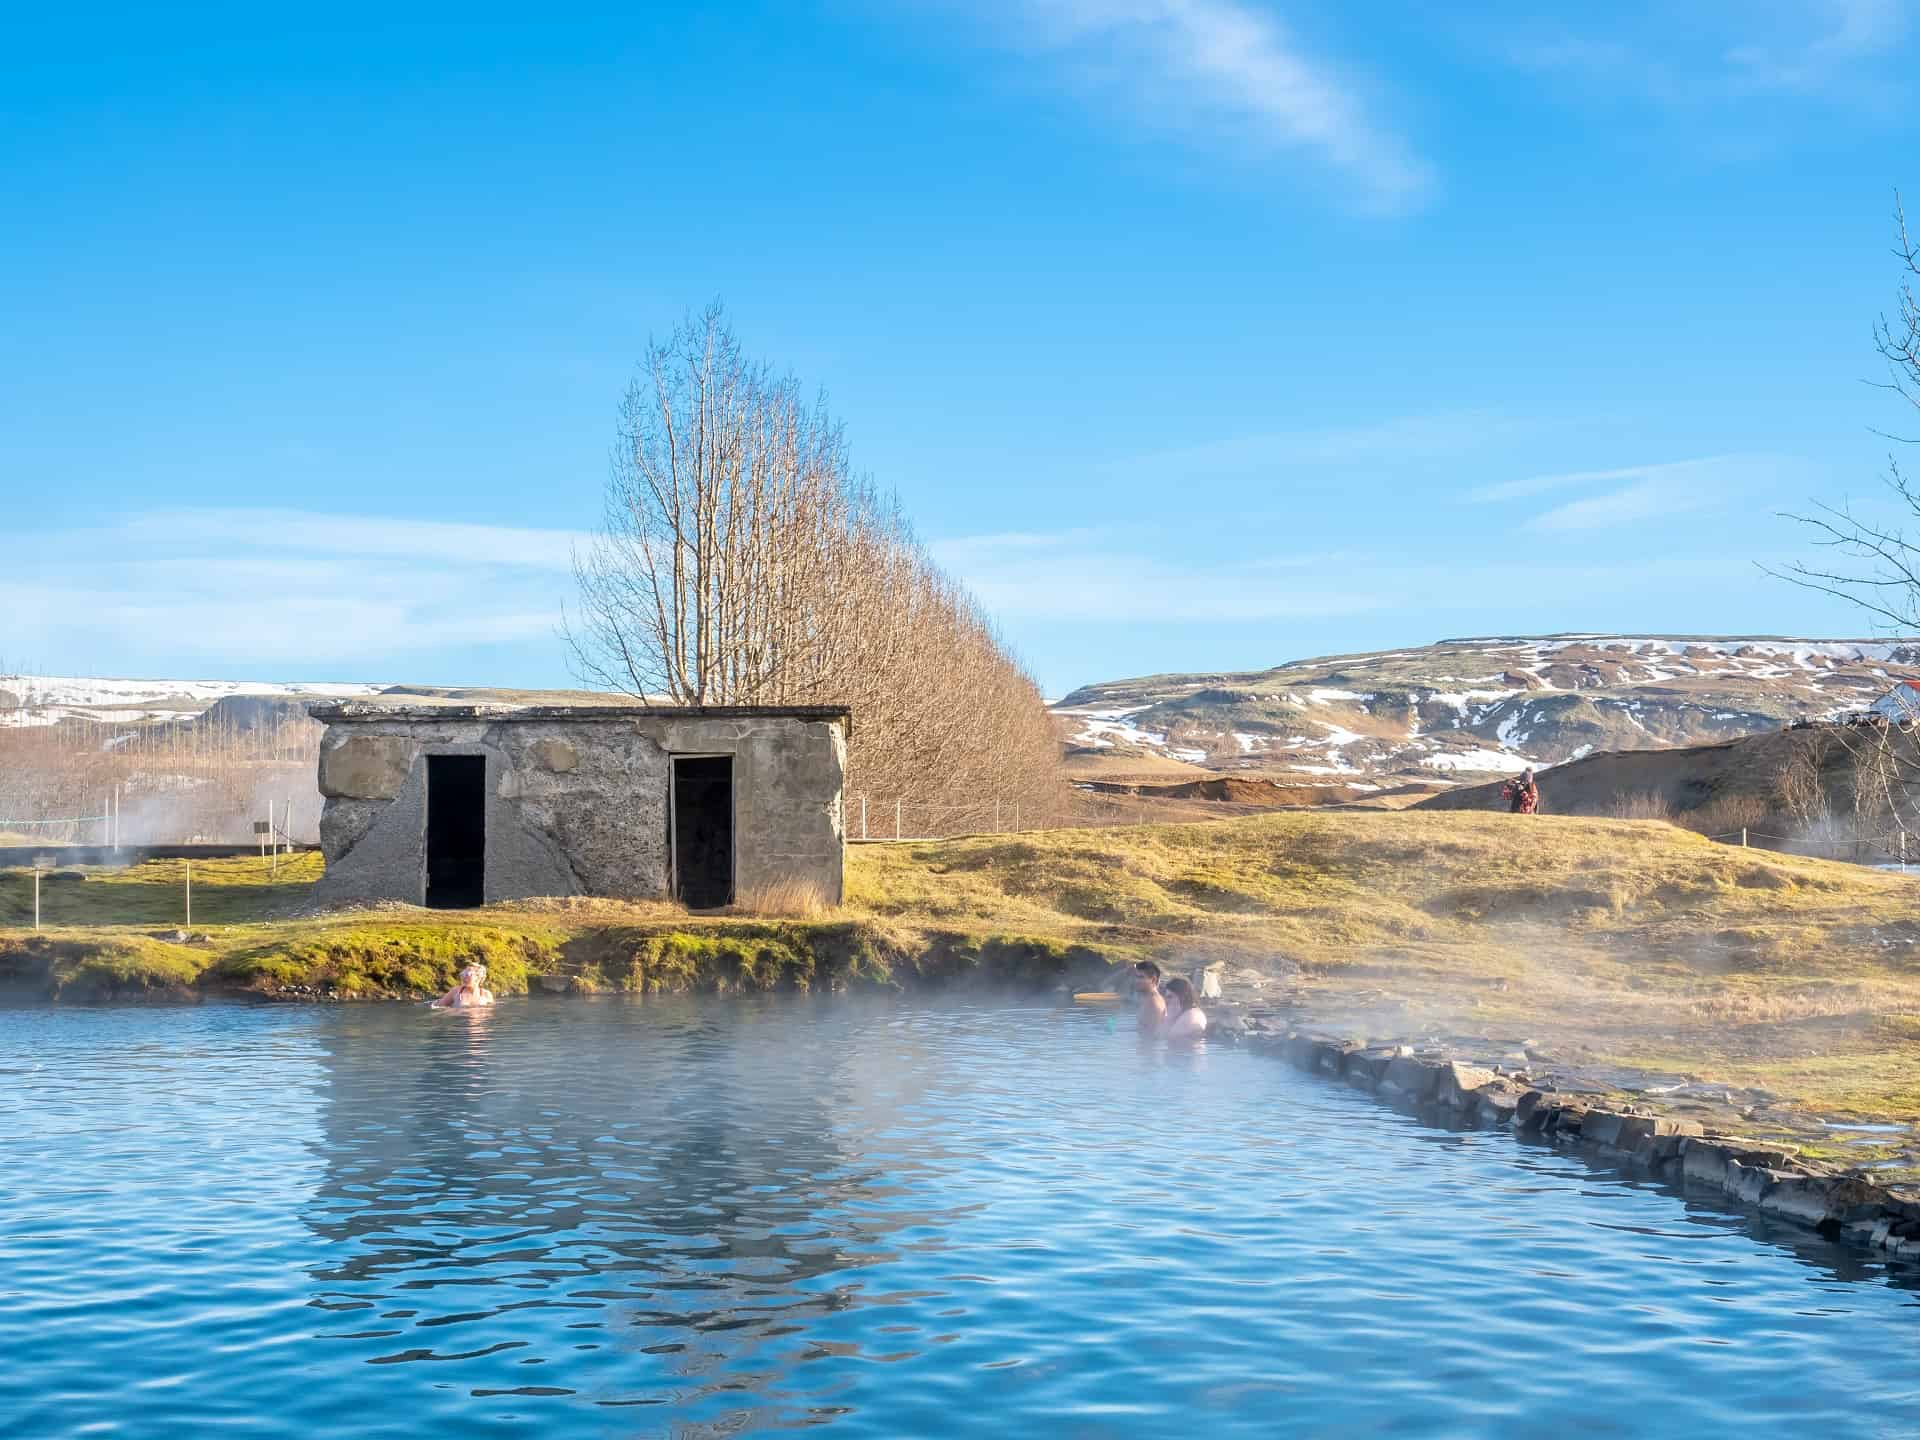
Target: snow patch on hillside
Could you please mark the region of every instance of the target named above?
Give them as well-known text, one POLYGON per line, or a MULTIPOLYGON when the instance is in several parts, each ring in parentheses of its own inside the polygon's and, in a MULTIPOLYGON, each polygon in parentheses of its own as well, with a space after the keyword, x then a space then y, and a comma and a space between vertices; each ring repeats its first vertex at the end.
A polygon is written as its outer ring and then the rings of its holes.
POLYGON ((1206 759, 1207 752, 1203 749, 1170 745, 1167 733, 1147 730, 1134 722, 1147 706, 1135 709, 1072 709, 1055 712, 1075 717, 1078 728, 1072 743, 1095 749, 1109 749, 1120 743, 1161 752, 1170 758, 1198 763, 1206 759))
POLYGON ((281 698, 361 698, 378 695, 389 687, 379 684, 344 682, 245 682, 177 680, 137 680, 0 674, 0 720, 0 725, 49 725, 71 719, 137 723, 195 714, 217 700, 238 696, 281 698))
POLYGON ((1439 753, 1423 757, 1420 762, 1423 766, 1444 771, 1484 771, 1504 773, 1517 773, 1534 767, 1534 762, 1521 755, 1488 749, 1476 749, 1464 751, 1439 753))

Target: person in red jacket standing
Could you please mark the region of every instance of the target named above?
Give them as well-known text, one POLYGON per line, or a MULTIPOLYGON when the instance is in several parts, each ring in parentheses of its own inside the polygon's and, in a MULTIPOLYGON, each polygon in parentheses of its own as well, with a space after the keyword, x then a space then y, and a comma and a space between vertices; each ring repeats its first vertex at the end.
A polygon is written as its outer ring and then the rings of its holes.
POLYGON ((1510 781, 1504 786, 1502 794, 1509 804, 1510 812, 1516 814, 1533 814, 1538 812, 1540 800, 1539 788, 1532 769, 1528 769, 1516 780, 1510 781))

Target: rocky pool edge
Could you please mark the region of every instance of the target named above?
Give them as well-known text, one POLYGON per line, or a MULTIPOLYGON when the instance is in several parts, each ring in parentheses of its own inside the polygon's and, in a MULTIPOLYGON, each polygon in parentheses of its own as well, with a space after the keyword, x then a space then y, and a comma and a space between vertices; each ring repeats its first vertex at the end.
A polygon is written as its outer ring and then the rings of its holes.
POLYGON ((1785 1149, 1706 1130, 1701 1122, 1595 1104, 1581 1096, 1543 1089, 1460 1060, 1416 1054, 1406 1045, 1373 1046, 1295 1029, 1279 1031, 1250 1020, 1236 1039, 1243 1048, 1279 1058, 1299 1069, 1409 1108, 1445 1111, 1450 1117, 1581 1150, 1671 1183, 1706 1190, 1773 1218, 1805 1227, 1827 1239, 1854 1244, 1895 1260, 1920 1261, 1920 1203, 1853 1174, 1802 1160, 1785 1149))

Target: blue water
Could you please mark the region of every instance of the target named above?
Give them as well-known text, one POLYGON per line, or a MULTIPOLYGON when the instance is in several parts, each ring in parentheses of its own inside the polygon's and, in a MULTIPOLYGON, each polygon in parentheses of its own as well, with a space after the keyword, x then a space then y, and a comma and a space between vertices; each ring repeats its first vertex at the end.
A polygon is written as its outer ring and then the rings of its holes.
POLYGON ((507 1004, 491 1015, 438 1015, 407 1007, 0 1012, 0 1435, 707 1436, 813 1426, 843 1435, 1909 1436, 1920 1432, 1920 1319, 1912 1277, 1499 1134, 1442 1131, 1256 1055, 1165 1053, 1090 1013, 783 1000, 750 1005, 572 1000, 507 1004))

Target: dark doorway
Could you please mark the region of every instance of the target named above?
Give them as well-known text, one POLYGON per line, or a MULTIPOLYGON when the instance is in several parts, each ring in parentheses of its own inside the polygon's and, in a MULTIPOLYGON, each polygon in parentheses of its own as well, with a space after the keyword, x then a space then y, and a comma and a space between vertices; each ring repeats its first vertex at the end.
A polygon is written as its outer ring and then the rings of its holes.
POLYGON ((677 757, 673 762, 673 798, 672 821, 673 859, 676 894, 689 909, 708 909, 727 905, 733 900, 733 763, 731 757, 677 757))
POLYGON ((427 853, 426 906, 438 908, 468 908, 484 904, 486 769, 485 756, 439 755, 427 757, 427 853))

